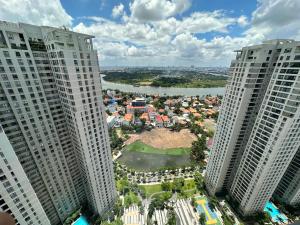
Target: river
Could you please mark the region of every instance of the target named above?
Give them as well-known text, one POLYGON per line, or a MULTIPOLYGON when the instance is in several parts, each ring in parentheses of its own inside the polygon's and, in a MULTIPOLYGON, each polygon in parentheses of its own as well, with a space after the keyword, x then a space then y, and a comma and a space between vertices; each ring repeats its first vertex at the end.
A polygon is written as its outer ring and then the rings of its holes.
POLYGON ((115 90, 119 90, 123 92, 135 93, 144 94, 155 95, 157 94, 162 95, 175 96, 179 95, 184 96, 203 96, 210 95, 214 96, 219 95, 224 95, 225 91, 225 87, 209 88, 185 88, 163 87, 141 86, 137 87, 132 85, 116 83, 105 81, 102 77, 106 75, 101 75, 102 88, 105 90, 110 89, 115 90))

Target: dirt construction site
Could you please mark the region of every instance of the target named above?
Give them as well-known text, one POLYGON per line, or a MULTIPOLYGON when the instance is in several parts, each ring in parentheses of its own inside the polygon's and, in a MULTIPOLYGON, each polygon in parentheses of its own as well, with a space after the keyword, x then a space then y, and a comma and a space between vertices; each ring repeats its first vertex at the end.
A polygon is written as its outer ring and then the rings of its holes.
POLYGON ((181 148, 191 147, 193 141, 194 141, 198 138, 187 129, 183 129, 179 132, 174 132, 169 130, 165 128, 156 128, 149 131, 145 131, 140 134, 134 134, 130 135, 130 138, 125 142, 126 146, 138 140, 142 141, 143 143, 147 144, 156 148, 164 148, 162 149, 171 148, 178 148, 183 147, 181 148))

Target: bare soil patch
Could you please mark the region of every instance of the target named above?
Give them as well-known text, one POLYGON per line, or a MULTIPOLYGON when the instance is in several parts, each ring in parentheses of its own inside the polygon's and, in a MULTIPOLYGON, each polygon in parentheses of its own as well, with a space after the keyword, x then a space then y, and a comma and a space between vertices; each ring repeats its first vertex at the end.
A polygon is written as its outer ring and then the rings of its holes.
POLYGON ((126 146, 138 140, 142 141, 144 143, 152 146, 156 148, 164 148, 162 149, 171 148, 180 148, 180 147, 184 148, 191 147, 193 141, 194 141, 198 138, 187 129, 184 129, 179 132, 175 132, 168 130, 170 129, 162 128, 156 128, 149 131, 145 131, 140 134, 136 134, 130 135, 130 138, 125 142, 126 146))

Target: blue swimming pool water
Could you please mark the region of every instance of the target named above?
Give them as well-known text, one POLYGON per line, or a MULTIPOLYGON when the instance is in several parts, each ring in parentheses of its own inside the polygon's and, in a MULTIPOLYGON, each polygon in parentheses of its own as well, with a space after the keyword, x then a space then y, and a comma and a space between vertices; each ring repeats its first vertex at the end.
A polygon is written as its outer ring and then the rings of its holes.
POLYGON ((74 225, 89 225, 89 224, 84 216, 80 216, 75 222, 74 225))
POLYGON ((277 208, 272 202, 268 201, 264 209, 264 212, 267 212, 271 217, 274 222, 278 222, 282 221, 286 223, 288 220, 288 218, 277 209, 277 208))

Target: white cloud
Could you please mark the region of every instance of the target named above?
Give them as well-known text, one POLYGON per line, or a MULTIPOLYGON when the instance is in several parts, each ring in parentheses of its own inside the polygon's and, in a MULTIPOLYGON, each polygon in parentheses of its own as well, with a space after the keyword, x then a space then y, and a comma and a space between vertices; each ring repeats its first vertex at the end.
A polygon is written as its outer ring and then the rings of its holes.
MULTIPOLYGON (((229 65, 230 60, 236 55, 233 51, 244 46, 261 43, 264 39, 277 38, 300 38, 299 22, 300 18, 300 0, 258 0, 257 8, 250 17, 245 15, 234 16, 229 12, 222 10, 194 12, 188 15, 185 12, 184 17, 178 15, 188 10, 192 0, 132 0, 129 4, 129 16, 125 11, 125 5, 121 4, 115 6, 112 10, 112 18, 122 18, 122 20, 113 20, 96 16, 82 17, 82 22, 71 28, 75 31, 95 35, 95 47, 98 51, 101 65, 113 64, 132 65, 188 65, 193 64, 199 66, 229 65), (245 31, 237 36, 233 36, 231 32, 238 26, 245 31), (211 39, 205 39, 207 33, 216 35, 211 39)), ((72 17, 66 13, 59 0, 45 2, 41 0, 0 0, 0 20, 55 26, 67 25, 72 27, 72 17)), ((103 4, 107 0, 102 0, 103 4)))
POLYGON ((259 33, 265 36, 265 38, 288 38, 292 37, 299 31, 300 11, 300 0, 258 0, 258 6, 256 10, 252 14, 252 27, 245 33, 252 34, 259 33))
POLYGON ((165 19, 178 14, 182 13, 188 9, 191 5, 191 4, 190 0, 134 0, 132 1, 134 2, 130 3, 130 7, 132 18, 136 19, 140 21, 157 21, 165 19))
POLYGON ((237 20, 237 23, 241 26, 243 27, 249 24, 248 19, 245 15, 241 15, 237 20))
POLYGON ((115 18, 116 18, 123 15, 124 13, 124 6, 121 2, 119 5, 114 6, 113 10, 112 11, 112 17, 115 18))
POLYGON ((188 17, 183 19, 183 20, 178 24, 177 33, 187 32, 186 31, 193 33, 205 33, 213 31, 223 32, 224 33, 228 31, 227 29, 229 25, 235 24, 238 20, 236 18, 228 17, 221 11, 217 10, 219 11, 207 12, 198 12, 194 13, 188 17))
POLYGON ((72 17, 66 13, 59 0, 52 0, 48 1, 40 0, 0 0, 0 20, 4 20, 12 22, 22 22, 39 25, 62 26, 64 25, 70 27, 72 24, 72 17))

